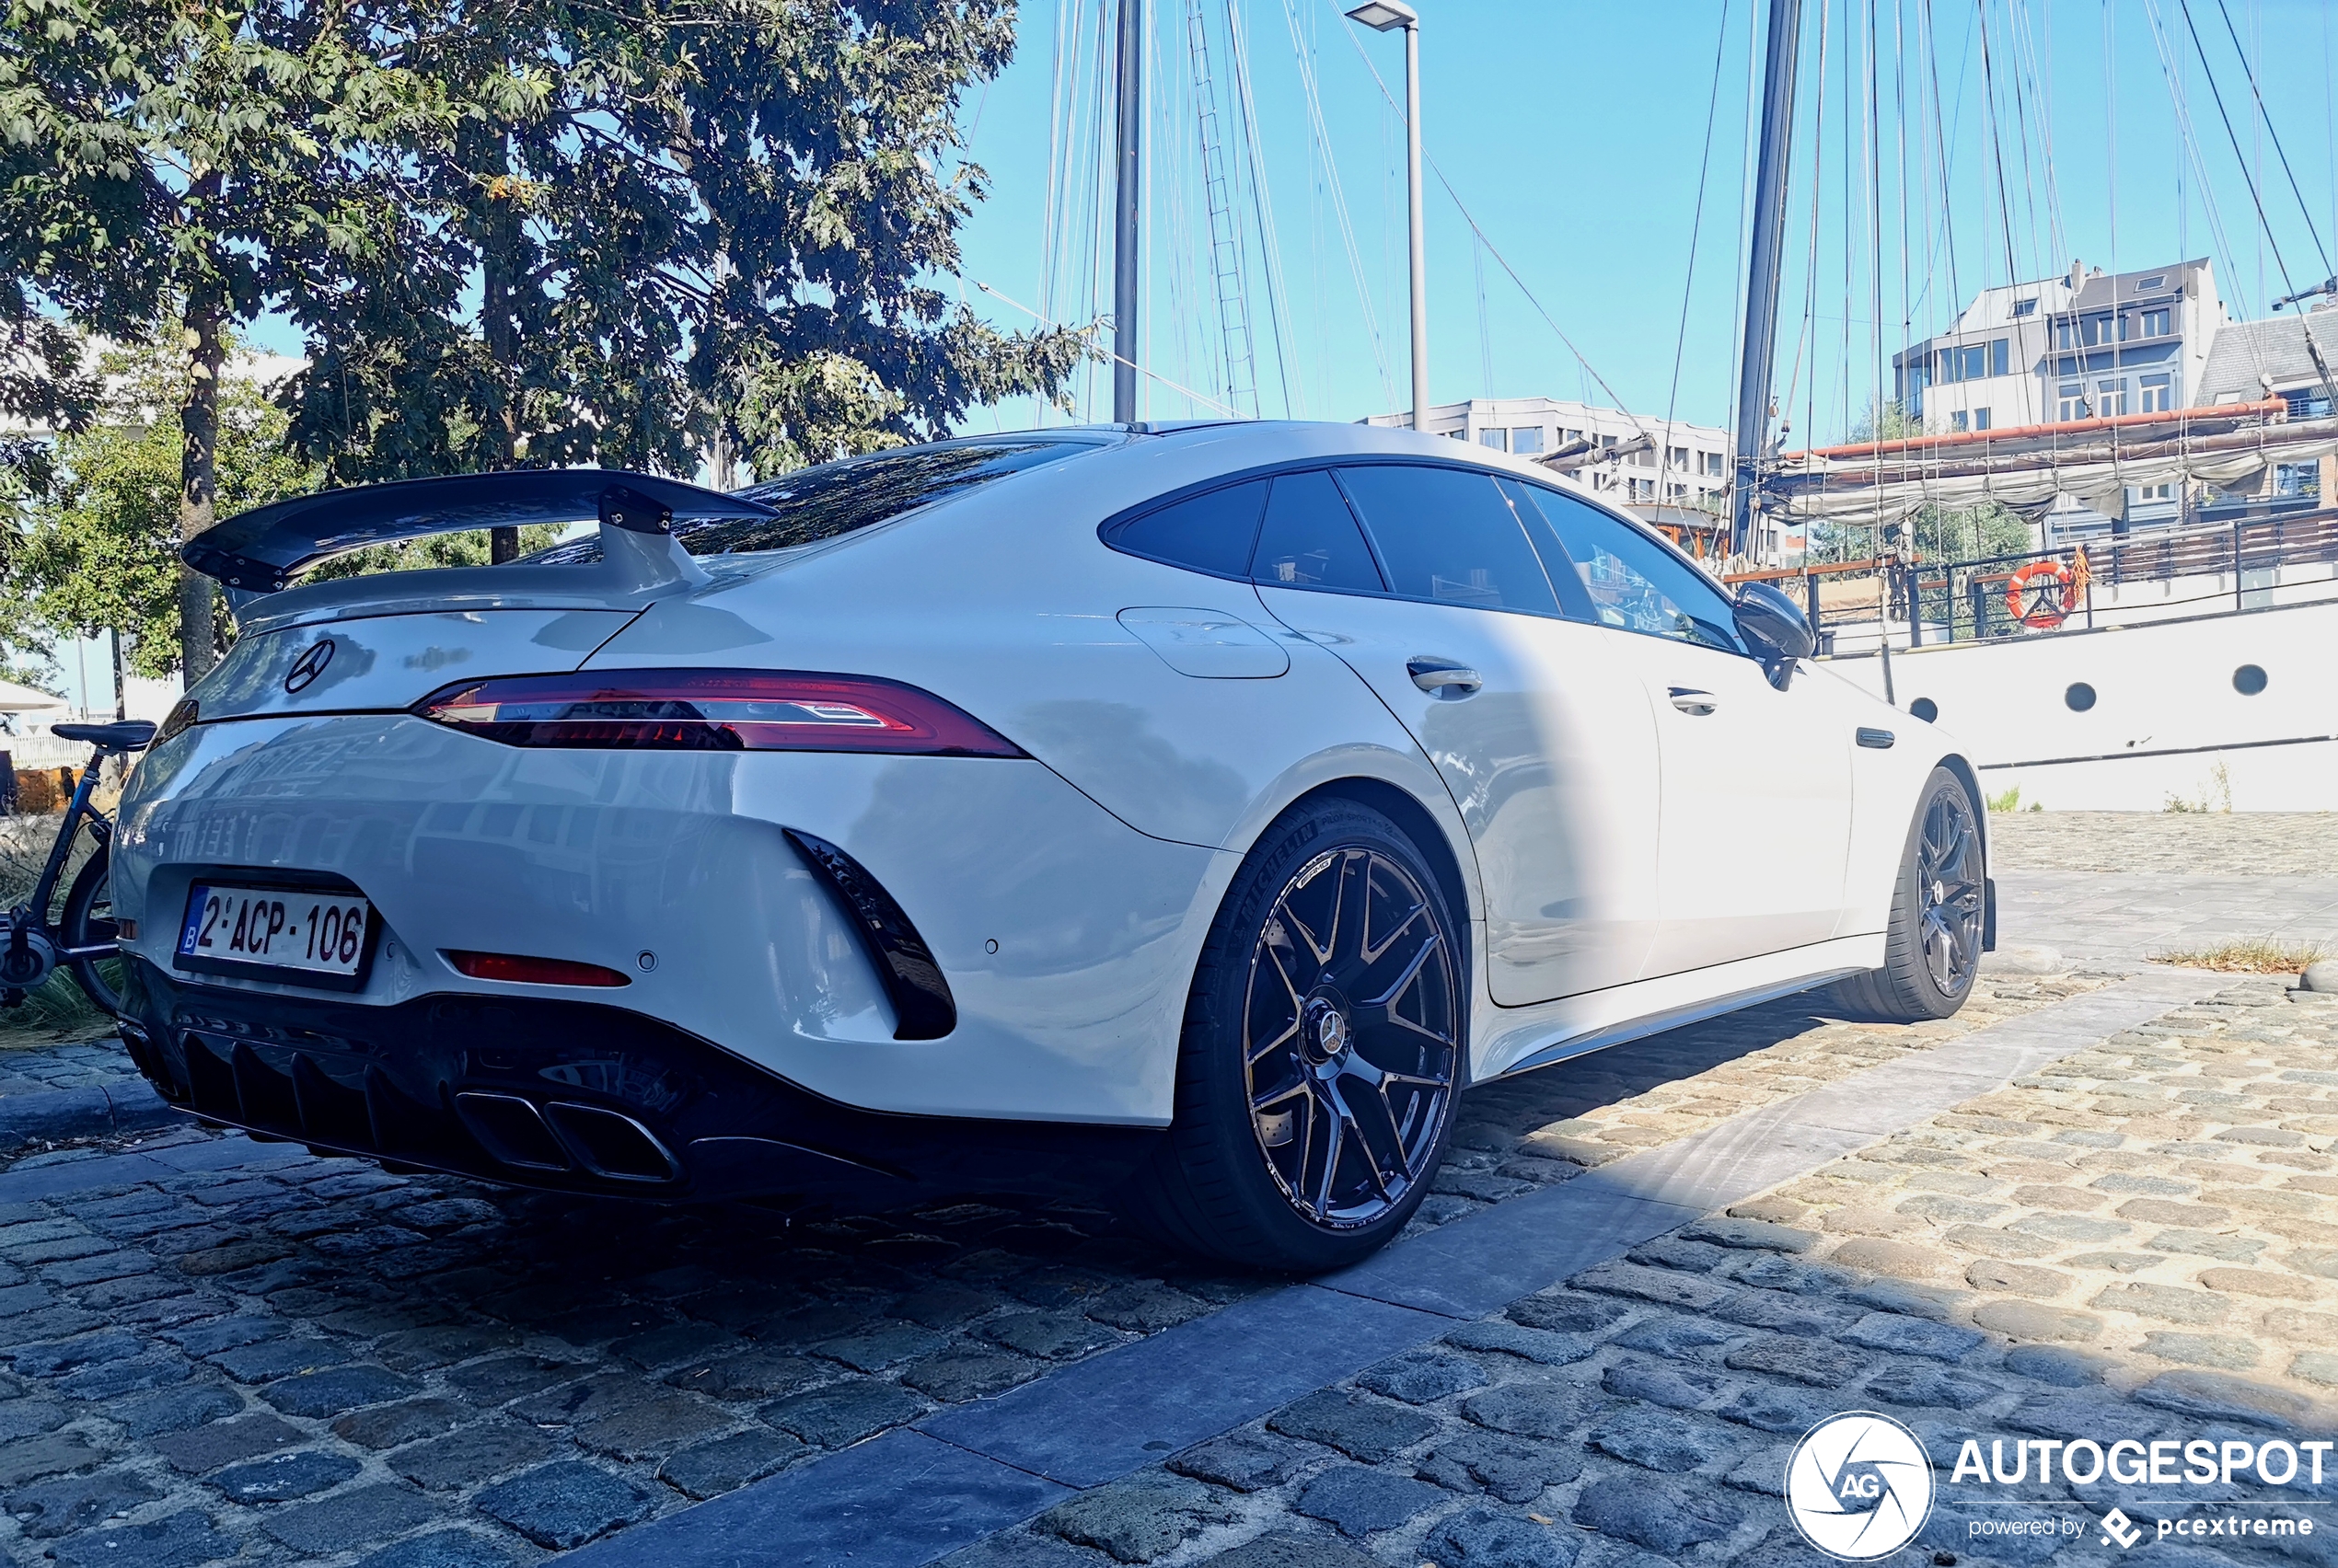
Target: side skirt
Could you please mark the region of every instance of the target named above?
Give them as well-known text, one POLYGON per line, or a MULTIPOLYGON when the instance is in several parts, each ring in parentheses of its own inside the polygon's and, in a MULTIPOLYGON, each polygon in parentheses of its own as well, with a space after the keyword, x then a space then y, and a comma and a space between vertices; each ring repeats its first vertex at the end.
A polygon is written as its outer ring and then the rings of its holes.
POLYGON ((1485 1082, 1741 1009, 1879 967, 1884 956, 1882 934, 1835 939, 1786 951, 1634 983, 1527 1009, 1498 1009, 1516 1016, 1495 1021, 1494 1032, 1475 1055, 1487 1065, 1473 1075, 1473 1082, 1485 1082))

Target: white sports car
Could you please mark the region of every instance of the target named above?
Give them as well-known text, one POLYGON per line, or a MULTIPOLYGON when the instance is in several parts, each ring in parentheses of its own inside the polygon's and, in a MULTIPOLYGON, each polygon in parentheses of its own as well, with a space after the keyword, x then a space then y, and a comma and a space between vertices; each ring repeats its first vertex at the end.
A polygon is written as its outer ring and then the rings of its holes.
POLYGON ((936 443, 812 467, 729 496, 642 475, 570 469, 416 481, 325 493, 221 523, 185 553, 238 592, 242 639, 170 715, 123 800, 111 870, 134 1055, 163 1095, 204 1120, 383 1161, 561 1190, 682 1199, 835 1192, 1109 1191, 1153 1233, 1235 1261, 1315 1269, 1358 1258, 1399 1230, 1429 1188, 1464 1087, 1832 980, 1845 1007, 1903 1020, 1948 1015, 1967 995, 1992 922, 1976 777, 1947 736, 1810 663, 1811 628, 1775 589, 1730 594, 1656 534, 1533 467, 1456 442, 1356 426, 1253 422, 1037 432, 936 443), (366 544, 455 528, 598 517, 597 533, 515 564, 285 584, 308 563, 366 544))

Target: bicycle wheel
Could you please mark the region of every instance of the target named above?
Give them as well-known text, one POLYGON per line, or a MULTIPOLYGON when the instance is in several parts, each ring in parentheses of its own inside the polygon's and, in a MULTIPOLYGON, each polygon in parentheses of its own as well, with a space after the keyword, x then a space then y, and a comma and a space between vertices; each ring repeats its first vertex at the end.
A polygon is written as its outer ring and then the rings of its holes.
MULTIPOLYGON (((81 867, 68 890, 58 928, 64 945, 70 948, 118 941, 119 932, 110 900, 108 847, 101 843, 81 867)), ((75 960, 69 964, 75 980, 93 1004, 110 1016, 120 1016, 122 999, 119 959, 75 960)))

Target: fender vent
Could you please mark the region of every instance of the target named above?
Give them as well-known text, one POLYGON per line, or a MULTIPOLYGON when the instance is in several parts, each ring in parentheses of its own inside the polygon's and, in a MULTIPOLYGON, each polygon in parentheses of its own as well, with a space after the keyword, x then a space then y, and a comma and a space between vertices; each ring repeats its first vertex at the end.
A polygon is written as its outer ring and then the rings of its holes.
POLYGON ((849 911, 885 988, 897 1016, 897 1040, 941 1039, 954 1031, 956 1020, 954 997, 932 951, 899 905, 865 869, 835 845, 792 828, 784 828, 785 835, 849 911))

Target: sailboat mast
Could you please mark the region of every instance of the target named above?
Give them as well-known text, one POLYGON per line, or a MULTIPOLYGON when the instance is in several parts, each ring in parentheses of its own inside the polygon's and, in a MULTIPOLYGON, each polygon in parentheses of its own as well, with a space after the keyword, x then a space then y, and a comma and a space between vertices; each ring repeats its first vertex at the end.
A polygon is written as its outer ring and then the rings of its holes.
POLYGON ((1801 0, 1770 0, 1764 98, 1742 352, 1735 447, 1731 551, 1742 556, 1753 539, 1759 465, 1767 432, 1795 100, 1801 0))
POLYGON ((1117 25, 1117 179, 1115 239, 1113 421, 1119 423, 1134 423, 1138 417, 1139 215, 1141 194, 1141 54, 1144 0, 1119 0, 1117 25))

